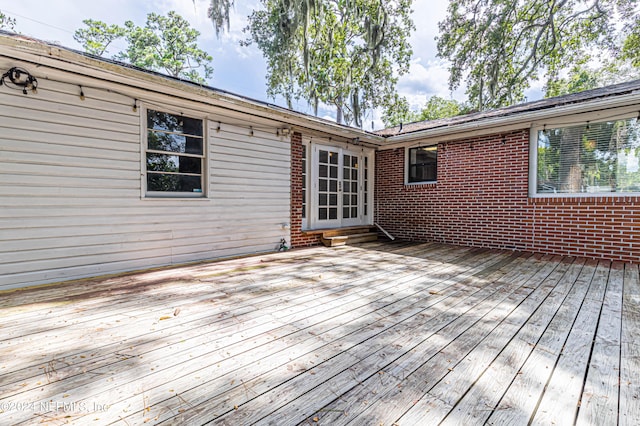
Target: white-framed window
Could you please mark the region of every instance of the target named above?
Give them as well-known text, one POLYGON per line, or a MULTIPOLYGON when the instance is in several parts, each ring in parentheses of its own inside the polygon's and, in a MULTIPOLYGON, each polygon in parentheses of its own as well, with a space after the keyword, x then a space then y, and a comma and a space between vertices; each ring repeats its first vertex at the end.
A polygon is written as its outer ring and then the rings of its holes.
POLYGON ((205 197, 205 178, 206 174, 204 120, 156 110, 146 109, 146 140, 144 154, 144 161, 146 169, 146 196, 151 197, 205 197))
POLYGON ((575 196, 610 195, 640 193, 640 121, 635 117, 593 122, 587 122, 558 126, 539 126, 531 129, 531 145, 530 196, 570 195, 575 196))
POLYGON ((406 173, 406 183, 412 184, 415 183, 435 183, 437 180, 437 145, 431 145, 431 146, 407 148, 406 155, 406 162, 407 166, 406 173))

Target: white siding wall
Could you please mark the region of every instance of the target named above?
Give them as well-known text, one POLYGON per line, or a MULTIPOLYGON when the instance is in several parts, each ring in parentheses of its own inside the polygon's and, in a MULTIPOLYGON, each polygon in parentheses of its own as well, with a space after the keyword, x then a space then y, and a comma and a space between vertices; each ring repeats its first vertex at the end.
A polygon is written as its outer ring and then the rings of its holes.
MULTIPOLYGON (((218 121, 209 121, 207 151, 209 196, 205 199, 146 199, 141 196, 141 108, 134 112, 131 97, 84 87, 85 101, 79 100, 79 86, 39 78, 38 94, 25 94, 0 86, 0 289, 4 289, 115 272, 243 254, 276 250, 281 237, 289 240, 288 224, 290 216, 290 148, 288 139, 276 136, 277 123, 271 123, 272 131, 262 121, 251 137, 246 126, 229 124, 229 118, 220 118, 203 106, 200 114, 222 122, 221 131, 217 132, 218 121)), ((174 98, 155 96, 151 108, 161 110, 164 100, 173 111, 180 106, 174 98)), ((4 71, 17 63, 0 57, 0 70, 4 71)), ((245 118, 247 126, 256 119, 245 118)))

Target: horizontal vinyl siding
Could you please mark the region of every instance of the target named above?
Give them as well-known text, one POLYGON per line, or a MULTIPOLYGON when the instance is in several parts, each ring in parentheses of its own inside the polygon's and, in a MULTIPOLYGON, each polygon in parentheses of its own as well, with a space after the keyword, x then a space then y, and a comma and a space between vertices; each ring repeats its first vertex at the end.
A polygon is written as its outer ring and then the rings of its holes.
POLYGON ((254 130, 251 137, 248 128, 222 124, 220 132, 216 130, 218 124, 214 121, 210 121, 208 130, 209 140, 209 181, 211 202, 215 216, 210 220, 208 228, 199 230, 200 236, 194 239, 195 246, 188 245, 182 246, 181 259, 194 255, 201 251, 224 251, 230 254, 271 251, 278 247, 281 238, 289 239, 289 231, 282 225, 289 224, 290 188, 290 158, 288 138, 277 137, 274 126, 273 131, 254 130), (203 240, 203 236, 207 236, 208 242, 203 240))
MULTIPOLYGON (((251 137, 249 128, 222 123, 220 131, 214 118, 204 109, 200 115, 210 117, 207 133, 208 199, 141 198, 141 109, 133 110, 133 99, 119 94, 110 85, 106 91, 83 86, 85 100, 80 100, 80 86, 39 78, 39 92, 26 94, 0 87, 0 289, 5 289, 158 266, 275 250, 281 238, 289 239, 288 229, 290 204, 290 140, 276 135, 277 123, 272 123, 273 131, 267 129, 263 120, 251 137)), ((153 95, 150 108, 161 110, 164 101, 171 112, 180 108, 172 98, 153 95)), ((0 57, 0 70, 18 65, 0 57)), ((38 77, 37 70, 26 67, 38 77)), ((190 111, 197 110, 191 102, 190 111)))

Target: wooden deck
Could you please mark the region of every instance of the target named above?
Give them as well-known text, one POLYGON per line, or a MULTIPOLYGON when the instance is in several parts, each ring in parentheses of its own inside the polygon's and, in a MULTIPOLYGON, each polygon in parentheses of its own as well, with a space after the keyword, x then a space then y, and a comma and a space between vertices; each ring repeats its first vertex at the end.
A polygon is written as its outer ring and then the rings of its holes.
POLYGON ((640 425, 640 286, 638 265, 429 244, 369 243, 358 246, 319 248, 107 278, 85 280, 2 294, 0 301, 0 424, 182 425, 219 424, 329 425, 532 424, 640 425))

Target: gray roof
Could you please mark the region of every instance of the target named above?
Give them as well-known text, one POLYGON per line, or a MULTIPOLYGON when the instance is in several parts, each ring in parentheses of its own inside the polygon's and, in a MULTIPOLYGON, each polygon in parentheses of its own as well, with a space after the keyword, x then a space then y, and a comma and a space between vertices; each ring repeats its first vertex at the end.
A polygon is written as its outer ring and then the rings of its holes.
POLYGON ((117 60, 110 58, 96 55, 52 42, 0 29, 0 35, 8 36, 14 38, 49 46, 64 50, 89 58, 103 62, 139 71, 148 74, 153 75, 170 80, 178 81, 188 85, 205 88, 213 92, 241 98, 273 108, 282 108, 280 106, 239 94, 225 90, 199 83, 183 78, 171 76, 167 74, 136 66, 126 62, 117 60))
POLYGON ((374 132, 381 136, 388 137, 412 133, 420 131, 442 128, 453 127, 460 124, 481 121, 485 119, 512 116, 535 111, 548 110, 559 107, 599 99, 633 93, 640 90, 640 80, 632 81, 581 92, 528 102, 498 109, 468 114, 449 118, 409 123, 374 132))
POLYGON ((294 111, 275 104, 255 99, 221 89, 170 76, 150 70, 137 67, 130 64, 107 58, 97 56, 53 43, 6 31, 0 29, 0 35, 26 40, 62 49, 90 58, 100 61, 113 64, 170 80, 178 81, 186 85, 195 86, 226 97, 239 99, 283 113, 291 113, 308 119, 312 119, 343 130, 352 132, 354 137, 360 135, 388 138, 428 130, 450 128, 454 130, 456 126, 467 123, 480 122, 486 119, 515 116, 535 111, 547 110, 572 104, 576 104, 593 100, 633 93, 640 90, 640 80, 636 80, 586 91, 524 103, 494 110, 473 113, 450 118, 427 121, 414 122, 372 132, 343 125, 304 113, 294 111))
POLYGON ((318 122, 323 122, 330 126, 352 133, 354 137, 370 136, 377 139, 379 135, 374 132, 349 126, 345 124, 339 124, 334 121, 306 113, 297 111, 272 103, 208 85, 195 82, 182 78, 172 76, 152 70, 140 67, 124 62, 113 59, 95 55, 52 42, 0 29, 0 36, 7 36, 11 38, 26 41, 45 46, 49 46, 101 62, 111 64, 168 80, 172 81, 176 81, 189 86, 197 87, 224 97, 231 99, 237 99, 249 102, 255 105, 259 105, 282 114, 292 114, 318 122))

